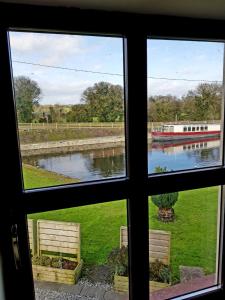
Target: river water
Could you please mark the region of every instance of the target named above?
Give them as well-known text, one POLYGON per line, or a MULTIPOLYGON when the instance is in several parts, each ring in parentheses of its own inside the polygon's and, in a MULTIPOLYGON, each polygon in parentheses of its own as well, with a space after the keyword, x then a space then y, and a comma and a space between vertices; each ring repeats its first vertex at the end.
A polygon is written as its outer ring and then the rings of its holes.
MULTIPOLYGON (((124 147, 116 147, 118 148, 101 149, 56 155, 52 154, 47 156, 32 156, 23 158, 23 162, 37 166, 41 168, 84 181, 97 180, 105 178, 118 177, 125 176, 125 154, 124 147)), ((184 141, 161 143, 153 143, 149 144, 148 157, 148 172, 153 174, 156 166, 167 167, 168 170, 180 170, 207 167, 221 164, 220 155, 220 139, 216 138, 210 138, 212 139, 184 141)))

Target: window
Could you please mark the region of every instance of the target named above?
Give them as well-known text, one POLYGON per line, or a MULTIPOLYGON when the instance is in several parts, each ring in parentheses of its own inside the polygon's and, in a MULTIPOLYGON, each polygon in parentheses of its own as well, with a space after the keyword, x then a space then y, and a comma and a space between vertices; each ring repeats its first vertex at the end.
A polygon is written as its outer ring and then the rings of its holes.
POLYGON ((218 213, 218 209, 221 200, 220 196, 221 192, 219 187, 208 187, 210 188, 199 189, 160 195, 154 195, 149 198, 149 222, 150 226, 149 237, 150 248, 149 252, 150 266, 150 290, 153 299, 167 299, 168 295, 171 298, 181 295, 185 293, 198 290, 205 286, 206 282, 210 286, 214 286, 219 280, 217 276, 218 264, 218 231, 220 219, 218 213), (154 280, 157 277, 161 285, 162 290, 157 291, 154 280), (163 295, 163 287, 171 286, 167 295, 163 295), (157 266, 161 271, 162 277, 156 275, 157 266))
MULTIPOLYGON (((223 136, 223 100, 219 91, 215 93, 218 97, 213 111, 217 113, 215 121, 212 112, 207 116, 221 125, 220 139, 201 139, 200 149, 192 148, 198 141, 186 140, 184 144, 180 139, 168 140, 163 144, 158 141, 152 142, 152 134, 156 126, 174 126, 174 132, 166 131, 167 135, 184 133, 182 127, 187 126, 186 135, 192 135, 191 125, 200 120, 201 131, 210 124, 203 122, 200 109, 192 120, 184 113, 197 112, 191 109, 188 97, 185 112, 179 110, 183 93, 182 83, 184 78, 187 94, 189 90, 195 91, 198 80, 215 81, 221 84, 222 77, 224 37, 216 21, 153 17, 153 22, 149 21, 150 16, 103 13, 69 9, 19 6, 0 6, 0 15, 5 22, 0 31, 0 82, 2 93, 5 98, 3 119, 3 140, 11 139, 10 147, 3 147, 4 159, 7 163, 7 167, 3 166, 4 174, 2 192, 7 191, 6 208, 1 220, 5 233, 0 235, 1 240, 0 247, 4 249, 2 256, 4 272, 4 280, 7 299, 34 299, 32 272, 28 240, 26 216, 36 219, 47 217, 53 222, 63 220, 66 214, 77 219, 83 214, 88 221, 81 229, 81 246, 86 248, 86 260, 89 253, 84 241, 85 234, 95 234, 95 239, 105 234, 106 244, 96 247, 92 244, 92 250, 98 259, 111 248, 111 241, 119 241, 120 230, 111 231, 115 224, 124 226, 127 231, 128 243, 129 278, 125 285, 129 287, 129 300, 149 300, 149 249, 155 253, 153 239, 149 237, 149 230, 166 231, 171 232, 171 275, 168 268, 163 268, 163 275, 168 287, 163 287, 162 291, 153 291, 150 283, 151 297, 165 293, 164 298, 172 298, 172 290, 178 282, 180 272, 185 275, 194 273, 192 267, 197 268, 198 275, 208 276, 217 275, 203 286, 199 284, 178 292, 174 296, 185 294, 185 298, 193 297, 205 299, 224 299, 223 229, 224 191, 225 178, 223 136), (16 116, 14 109, 13 81, 11 76, 15 74, 15 53, 10 57, 10 53, 16 45, 11 38, 11 33, 29 35, 29 42, 18 41, 20 51, 29 50, 33 41, 33 49, 43 52, 47 49, 40 47, 38 39, 30 37, 30 28, 36 37, 40 35, 48 36, 57 34, 57 38, 74 35, 100 36, 103 42, 95 49, 98 54, 110 39, 119 39, 124 48, 119 55, 123 73, 117 73, 112 51, 107 52, 107 60, 113 68, 110 76, 120 77, 124 88, 124 125, 122 129, 126 134, 126 146, 122 147, 125 154, 123 159, 125 171, 122 176, 111 176, 89 181, 84 180, 75 184, 73 180, 66 185, 60 183, 62 177, 55 174, 58 184, 51 183, 51 187, 43 183, 38 177, 33 176, 40 184, 34 188, 32 181, 27 183, 32 189, 24 189, 22 177, 22 163, 18 144, 16 116), (174 211, 176 218, 174 222, 161 222, 158 218, 158 208, 152 201, 152 197, 178 192, 180 197, 168 212, 163 206, 163 212, 167 217, 174 211), (153 118, 158 108, 161 112, 161 120, 153 118), (179 59, 186 62, 191 69, 179 63, 179 59), (173 77, 167 72, 174 71, 177 77, 173 77), (185 160, 182 152, 186 145, 185 160), (99 223, 98 234, 94 231, 99 223), (146 41, 146 31, 150 39, 146 41), (189 238, 193 240, 193 245, 189 243, 189 238), (147 76, 150 81, 147 88, 147 76), (178 94, 171 94, 175 89, 178 94), (94 220, 94 226, 90 223, 94 220)), ((68 39, 57 48, 55 46, 49 59, 55 59, 56 52, 61 54, 68 45, 68 39)), ((109 160, 104 172, 109 175, 117 160, 109 160)), ((109 149, 101 152, 103 156, 107 157, 112 155, 109 149)), ((62 265, 62 257, 67 253, 60 251, 61 260, 53 263, 62 265)), ((82 54, 90 54, 91 47, 86 47, 82 54)), ((91 158, 100 153, 87 153, 91 158)), ((96 73, 102 65, 95 64, 96 73)), ((43 71, 39 71, 38 76, 43 77, 43 71)), ((197 100, 201 101, 205 98, 197 96, 197 100)), ((62 233, 58 235, 60 239, 64 238, 62 233)), ((68 64, 66 68, 75 68, 68 64)), ((43 228, 51 231, 55 228, 43 228)), ((41 115, 46 120, 46 113, 41 115)), ((43 61, 39 64, 49 64, 43 61)), ((59 230, 62 224, 57 224, 59 230)), ((162 130, 155 132, 162 134, 162 130)))
POLYGON ((187 127, 184 127, 183 130, 185 133, 187 131, 187 127))
POLYGON ((23 166, 24 187, 33 188, 50 186, 59 184, 50 175, 59 174, 58 182, 64 182, 64 184, 126 176, 125 165, 124 111, 123 64, 123 55, 122 38, 106 37, 26 32, 19 32, 11 31, 10 36, 12 63, 21 155, 23 166), (28 47, 20 48, 21 42, 28 43, 28 47), (39 181, 35 183, 34 177, 39 177, 39 181), (37 168, 43 171, 37 173, 37 168), (33 185, 29 183, 33 181, 33 185))
POLYGON ((82 290, 86 289, 86 297, 94 297, 98 298, 100 294, 108 293, 115 298, 120 294, 128 296, 129 287, 128 284, 128 242, 126 204, 125 200, 98 204, 37 213, 27 215, 29 234, 29 239, 31 251, 33 276, 36 281, 35 289, 36 299, 41 298, 46 292, 46 288, 49 286, 48 297, 79 297, 84 296, 82 290), (65 285, 63 291, 54 291, 51 284, 43 285, 45 281, 60 283, 65 285), (71 288, 71 284, 80 286, 78 289, 71 288), (93 291, 94 284, 97 288, 93 291))
MULTIPOLYGON (((203 122, 202 131, 208 131, 208 126, 214 126, 219 129, 221 126, 223 107, 222 103, 223 61, 224 44, 222 43, 199 41, 156 39, 150 37, 147 42, 148 68, 148 119, 153 125, 152 129, 150 133, 148 160, 149 174, 154 173, 158 166, 164 167, 166 172, 195 168, 202 168, 204 159, 204 166, 221 165, 222 157, 219 153, 222 146, 222 135, 218 132, 203 135, 197 133, 197 122, 203 122), (215 145, 208 149, 209 152, 217 152, 217 157, 213 155, 214 159, 211 161, 205 162, 205 154, 200 151, 196 152, 194 143, 192 146, 193 151, 186 153, 182 151, 180 146, 187 142, 188 140, 196 143, 203 139, 207 140, 209 137, 214 138, 219 142, 217 150, 213 149, 215 145), (160 134, 154 131, 154 124, 158 122, 170 124, 170 128, 173 127, 174 131, 167 130, 160 134), (211 73, 215 66, 211 64, 211 53, 213 53, 216 65, 216 71, 211 73), (207 101, 205 97, 206 92, 208 96, 207 101), (165 148, 170 150, 164 152, 165 148), (153 146, 156 142, 157 147, 153 146), (202 56, 202 60, 198 59, 202 56), (187 127, 187 131, 183 130, 187 127)), ((168 124, 164 127, 168 128, 168 124)))

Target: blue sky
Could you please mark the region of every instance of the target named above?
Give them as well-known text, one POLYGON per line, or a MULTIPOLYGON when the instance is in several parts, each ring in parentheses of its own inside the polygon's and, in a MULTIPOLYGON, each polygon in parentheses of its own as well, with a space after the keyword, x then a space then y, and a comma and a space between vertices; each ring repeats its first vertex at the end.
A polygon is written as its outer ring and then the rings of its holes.
MULTIPOLYGON (((174 78, 180 79, 197 80, 222 81, 223 75, 223 58, 224 44, 216 42, 183 41, 167 40, 148 40, 148 76, 174 78)), ((193 89, 201 82, 191 82, 175 80, 173 81, 148 79, 148 89, 150 94, 164 94, 162 95, 170 94, 180 96, 186 94, 189 89, 193 89)))
MULTIPOLYGON (((34 80, 37 81, 42 90, 42 95, 41 104, 75 104, 80 102, 82 92, 88 87, 99 81, 106 81, 116 84, 123 85, 123 76, 118 76, 98 74, 94 74, 86 72, 79 72, 29 65, 22 63, 17 63, 14 61, 29 62, 51 66, 55 66, 93 71, 119 74, 123 75, 123 49, 122 38, 81 36, 33 33, 11 32, 10 37, 13 65, 13 76, 23 75, 28 76, 34 80)), ((223 43, 195 42, 171 41, 163 40, 148 40, 148 76, 176 78, 198 79, 211 80, 222 80, 223 59, 223 43)), ((163 80, 148 79, 148 92, 153 95, 158 94, 164 95, 169 94, 180 96, 184 94, 190 89, 195 87, 198 82, 171 81, 163 80)))

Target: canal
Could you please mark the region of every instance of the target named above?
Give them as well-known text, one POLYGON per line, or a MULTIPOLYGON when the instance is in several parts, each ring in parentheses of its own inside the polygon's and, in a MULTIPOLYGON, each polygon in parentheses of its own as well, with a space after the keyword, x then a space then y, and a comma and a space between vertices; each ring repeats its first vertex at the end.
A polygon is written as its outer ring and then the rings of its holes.
MULTIPOLYGON (((97 180, 105 178, 118 177, 125 176, 125 154, 124 147, 116 147, 118 148, 100 149, 62 154, 56 154, 37 156, 24 157, 22 162, 29 164, 51 171, 84 181, 97 180)), ((148 167, 149 173, 154 173, 156 166, 167 167, 168 170, 180 170, 213 166, 221 164, 220 153, 220 139, 216 138, 212 138, 210 139, 201 140, 181 141, 162 143, 163 142, 154 143, 150 143, 148 151, 148 167)))

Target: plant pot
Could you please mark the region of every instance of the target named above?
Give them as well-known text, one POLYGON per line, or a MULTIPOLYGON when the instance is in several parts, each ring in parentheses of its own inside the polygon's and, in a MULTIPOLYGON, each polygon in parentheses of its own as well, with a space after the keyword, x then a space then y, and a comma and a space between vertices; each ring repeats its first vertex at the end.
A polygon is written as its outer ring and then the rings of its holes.
POLYGON ((69 284, 76 284, 80 276, 83 263, 82 259, 78 264, 74 270, 62 269, 37 265, 32 265, 33 272, 33 276, 34 280, 46 281, 53 282, 69 284))
MULTIPOLYGON (((115 275, 114 278, 114 290, 120 293, 128 293, 128 278, 127 276, 123 276, 115 275)), ((170 286, 170 284, 166 283, 159 282, 153 281, 149 281, 149 284, 150 292, 153 292, 170 286)))
POLYGON ((174 209, 172 208, 159 208, 158 213, 158 219, 161 221, 166 222, 170 222, 174 221, 175 216, 174 211, 174 209))

